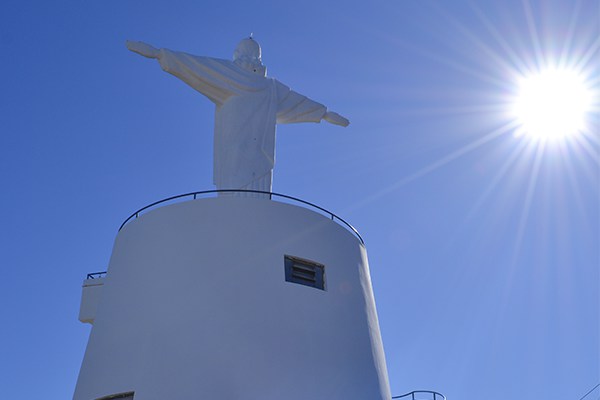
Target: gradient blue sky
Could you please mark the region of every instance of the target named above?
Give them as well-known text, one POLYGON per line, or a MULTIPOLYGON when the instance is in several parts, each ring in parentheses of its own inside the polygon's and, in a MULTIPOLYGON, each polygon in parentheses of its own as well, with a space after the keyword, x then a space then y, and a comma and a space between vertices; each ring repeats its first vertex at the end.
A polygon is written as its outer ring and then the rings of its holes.
MULTIPOLYGON (((516 76, 556 62, 578 67, 599 95, 600 4, 597 0, 365 1, 105 1, 99 2, 6 0, 0 6, 0 128, 0 267, 0 398, 61 399, 71 398, 90 328, 76 321, 84 274, 106 269, 117 227, 132 211, 156 200, 189 191, 211 189, 213 105, 150 61, 125 50, 125 39, 143 40, 157 46, 228 59, 238 41, 252 32, 261 45, 268 74, 347 117, 353 122, 345 129, 324 123, 279 126, 273 190, 311 201, 331 210, 355 225, 366 240, 393 395, 424 388, 440 391, 451 400, 498 400, 531 398, 577 400, 600 381, 600 197, 598 96, 584 135, 575 140, 541 146, 514 135, 507 106, 516 89, 516 76)), ((587 398, 599 399, 598 389, 587 398)))

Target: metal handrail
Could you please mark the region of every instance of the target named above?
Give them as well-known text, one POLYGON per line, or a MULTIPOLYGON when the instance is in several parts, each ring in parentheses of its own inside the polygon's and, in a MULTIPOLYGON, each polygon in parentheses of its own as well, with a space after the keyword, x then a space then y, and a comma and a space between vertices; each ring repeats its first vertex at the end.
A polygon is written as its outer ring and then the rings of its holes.
POLYGON ((88 273, 86 279, 97 279, 104 278, 107 272, 108 271, 101 271, 103 272, 88 273))
POLYGON ((286 195, 272 192, 254 190, 232 189, 221 189, 219 190, 213 190, 193 192, 183 194, 170 197, 157 201, 138 210, 132 214, 123 222, 119 228, 119 232, 131 219, 139 217, 140 213, 162 203, 177 199, 188 197, 192 197, 196 199, 198 195, 202 195, 218 193, 252 193, 269 195, 269 200, 274 196, 292 200, 304 204, 317 209, 329 215, 332 220, 337 220, 348 227, 351 230, 364 246, 364 241, 356 229, 350 224, 340 217, 329 211, 319 206, 301 199, 286 195))
POLYGON ((439 395, 440 400, 446 400, 445 396, 438 392, 426 390, 417 390, 401 395, 397 396, 393 396, 392 399, 397 399, 404 398, 410 396, 411 400, 415 400, 415 394, 419 394, 424 393, 432 395, 432 400, 437 400, 439 395))

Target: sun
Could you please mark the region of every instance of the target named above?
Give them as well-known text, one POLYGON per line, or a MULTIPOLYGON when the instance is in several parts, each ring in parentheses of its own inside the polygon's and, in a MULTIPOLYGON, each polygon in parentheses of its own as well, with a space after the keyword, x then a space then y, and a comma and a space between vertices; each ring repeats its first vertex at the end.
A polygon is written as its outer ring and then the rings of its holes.
POLYGON ((513 103, 513 116, 519 124, 517 133, 525 135, 532 139, 539 140, 552 140, 568 138, 579 134, 585 130, 586 116, 591 111, 592 95, 583 75, 573 70, 553 68, 549 68, 537 73, 519 78, 517 95, 513 103))

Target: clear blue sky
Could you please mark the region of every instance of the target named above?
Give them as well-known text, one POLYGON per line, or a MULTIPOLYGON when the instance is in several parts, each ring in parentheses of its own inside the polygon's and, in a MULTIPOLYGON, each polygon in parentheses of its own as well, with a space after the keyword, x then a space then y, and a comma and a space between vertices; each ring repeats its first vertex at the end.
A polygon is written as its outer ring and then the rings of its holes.
MULTIPOLYGON (((103 1, 99 2, 6 0, 0 6, 0 181, 3 189, 0 199, 0 398, 61 399, 71 398, 90 328, 76 321, 84 274, 106 269, 117 227, 131 212, 156 200, 189 191, 211 189, 213 105, 151 61, 126 51, 125 39, 143 40, 157 46, 228 59, 238 41, 252 32, 261 45, 268 74, 347 117, 353 122, 345 129, 323 123, 279 126, 273 190, 311 201, 329 209, 355 225, 366 240, 393 395, 424 388, 442 391, 451 400, 561 399, 576 400, 600 381, 600 177, 598 96, 584 137, 543 148, 508 130, 507 99, 516 91, 515 74, 560 60, 583 69, 599 94, 600 3, 596 0, 314 1, 103 1)), ((599 399, 598 389, 588 398, 599 399)))

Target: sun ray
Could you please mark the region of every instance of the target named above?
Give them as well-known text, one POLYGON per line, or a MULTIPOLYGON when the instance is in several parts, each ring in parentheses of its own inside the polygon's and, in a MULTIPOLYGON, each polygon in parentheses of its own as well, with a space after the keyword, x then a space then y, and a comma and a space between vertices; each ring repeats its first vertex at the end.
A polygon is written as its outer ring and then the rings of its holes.
POLYGON ((578 61, 575 65, 574 68, 579 71, 584 71, 590 61, 594 56, 600 47, 600 37, 598 37, 588 49, 585 53, 578 61))
POLYGON ((417 54, 419 54, 439 63, 452 68, 460 72, 464 72, 472 76, 480 79, 481 81, 491 83, 496 86, 503 87, 507 84, 505 81, 492 75, 483 73, 481 69, 471 68, 452 59, 438 55, 440 54, 430 51, 426 51, 425 48, 406 42, 403 42, 403 46, 408 49, 417 54))
POLYGON ((595 135, 582 135, 575 138, 575 142, 579 147, 581 149, 593 160, 599 165, 596 166, 600 167, 599 153, 600 139, 595 135))
POLYGON ((515 238, 515 244, 512 257, 511 265, 516 265, 518 256, 520 255, 520 252, 529 215, 531 208, 533 196, 537 185, 537 180, 539 175, 541 163, 543 158, 544 150, 547 142, 541 142, 538 144, 532 144, 535 148, 535 157, 533 166, 527 186, 523 207, 519 221, 515 238))
POLYGON ((484 114, 499 113, 503 112, 506 106, 502 104, 479 104, 475 105, 454 106, 436 107, 424 107, 414 110, 409 110, 397 112, 394 114, 397 116, 405 115, 416 116, 446 116, 450 115, 454 116, 476 114, 484 114))
POLYGON ((569 147, 573 144, 567 144, 567 145, 559 147, 559 153, 561 164, 566 172, 568 179, 566 179, 571 189, 570 191, 573 195, 578 209, 585 213, 586 208, 582 197, 581 189, 573 163, 574 159, 572 156, 572 152, 569 147))
POLYGON ((578 18, 581 7, 581 0, 578 0, 574 5, 570 20, 569 25, 567 32, 565 36, 565 41, 559 59, 559 68, 566 68, 567 66, 568 57, 571 51, 571 45, 573 41, 575 29, 577 25, 578 18))
POLYGON ((478 36, 471 30, 451 15, 445 12, 439 7, 435 7, 439 14, 443 14, 446 19, 466 38, 480 49, 484 53, 492 59, 496 65, 501 65, 505 71, 510 71, 515 68, 507 62, 505 57, 500 55, 489 46, 478 36))
MULTIPOLYGON (((598 76, 588 77, 587 77, 586 81, 587 81, 590 88, 598 88, 599 85, 600 87, 600 76, 596 75, 598 76)), ((599 105, 598 100, 599 93, 598 95, 598 90, 595 90, 595 102, 596 104, 594 106, 596 111, 598 111, 600 107, 600 103, 599 105)))
POLYGON ((483 207, 485 203, 500 183, 506 176, 510 169, 515 166, 515 164, 524 151, 531 144, 522 141, 516 144, 516 148, 511 151, 509 156, 505 159, 489 182, 485 187, 483 192, 476 199, 469 211, 455 231, 457 233, 452 237, 460 237, 459 232, 469 223, 478 217, 478 213, 483 207))
POLYGON ((582 168, 590 182, 595 182, 598 178, 598 171, 600 167, 600 155, 596 148, 595 150, 586 139, 582 137, 579 137, 570 144, 573 146, 578 146, 572 152, 572 154, 587 155, 591 161, 590 163, 582 162, 582 168))
MULTIPOLYGON (((471 68, 464 64, 459 63, 453 59, 443 57, 432 51, 426 51, 424 47, 416 45, 412 42, 386 33, 382 28, 376 29, 371 28, 368 33, 372 35, 377 35, 382 39, 397 46, 401 46, 414 53, 419 54, 456 70, 457 71, 466 73, 481 80, 481 81, 490 83, 500 87, 505 87, 506 81, 493 75, 483 73, 481 68, 471 68)), ((442 9, 436 7, 432 4, 428 4, 430 8, 446 18, 454 24, 459 24, 456 26, 461 26, 461 30, 466 31, 467 29, 458 22, 452 19, 451 16, 442 9)), ((511 67, 503 58, 496 54, 493 57, 508 67, 511 67)), ((475 36, 473 34, 469 34, 471 38, 475 36)), ((488 47, 485 51, 491 51, 488 47)))
POLYGON ((535 54, 535 62, 536 60, 538 69, 547 63, 547 61, 543 51, 539 37, 533 14, 529 0, 522 0, 522 3, 527 21, 527 25, 535 54))
POLYGON ((485 27, 508 55, 512 62, 517 68, 517 70, 523 72, 529 69, 526 64, 523 60, 509 44, 500 33, 494 24, 492 23, 478 6, 476 2, 470 1, 471 6, 481 20, 485 27))
POLYGON ((373 193, 369 196, 364 197, 361 201, 356 202, 344 211, 347 212, 364 206, 396 190, 405 185, 430 173, 467 154, 479 148, 483 145, 498 137, 511 131, 515 128, 516 124, 512 121, 487 134, 475 141, 468 144, 432 163, 424 167, 412 174, 401 179, 378 191, 373 193))
POLYGON ((512 151, 510 155, 502 164, 487 186, 482 194, 478 197, 469 213, 466 217, 467 220, 474 218, 477 213, 487 199, 500 182, 506 175, 509 170, 516 162, 528 145, 526 142, 522 141, 517 144, 517 148, 512 151))

